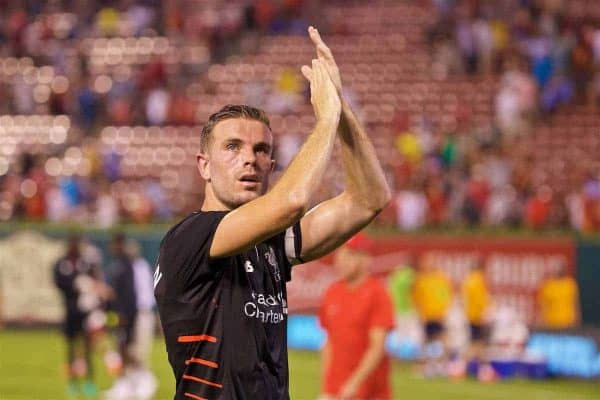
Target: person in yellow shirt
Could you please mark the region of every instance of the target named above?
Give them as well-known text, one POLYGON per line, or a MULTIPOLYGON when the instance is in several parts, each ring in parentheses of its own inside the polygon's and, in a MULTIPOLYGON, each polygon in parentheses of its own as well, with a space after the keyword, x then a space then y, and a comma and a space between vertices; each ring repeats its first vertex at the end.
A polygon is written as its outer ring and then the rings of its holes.
POLYGON ((412 292, 413 302, 424 328, 425 337, 424 356, 425 361, 424 372, 426 376, 440 375, 444 368, 444 361, 446 354, 444 340, 444 321, 452 302, 453 293, 451 281, 433 262, 426 257, 422 261, 416 277, 412 292))
POLYGON ((483 359, 487 335, 486 316, 491 303, 490 299, 490 294, 486 283, 484 270, 479 262, 471 271, 463 283, 461 288, 464 311, 469 323, 470 333, 470 344, 467 356, 468 360, 474 359, 479 360, 483 359))
POLYGON ((579 292, 577 283, 575 279, 567 273, 565 266, 561 265, 552 276, 543 282, 538 293, 538 303, 542 326, 547 329, 558 330, 571 328, 577 325, 579 321, 579 292))
POLYGON ((418 138, 416 134, 408 130, 399 133, 395 139, 394 143, 397 150, 407 161, 410 164, 416 164, 421 160, 422 156, 422 152, 421 145, 418 138))

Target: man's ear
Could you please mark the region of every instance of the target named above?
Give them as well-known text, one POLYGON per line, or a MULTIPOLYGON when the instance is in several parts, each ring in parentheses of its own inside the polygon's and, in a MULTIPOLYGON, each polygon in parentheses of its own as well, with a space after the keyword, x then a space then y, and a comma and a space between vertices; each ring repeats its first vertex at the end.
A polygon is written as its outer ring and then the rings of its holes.
POLYGON ((202 152, 198 152, 196 155, 197 165, 198 170, 202 178, 206 181, 210 181, 211 177, 210 172, 210 166, 209 159, 207 154, 202 152))
POLYGON ((276 164, 276 160, 275 159, 271 159, 270 172, 273 172, 275 168, 276 164))

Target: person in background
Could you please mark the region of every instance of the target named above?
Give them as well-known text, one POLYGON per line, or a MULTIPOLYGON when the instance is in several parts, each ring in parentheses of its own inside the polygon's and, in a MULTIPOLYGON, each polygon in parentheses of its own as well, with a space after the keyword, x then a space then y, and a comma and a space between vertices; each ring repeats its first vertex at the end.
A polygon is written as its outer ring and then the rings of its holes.
POLYGON ((538 298, 539 314, 541 318, 541 327, 553 330, 561 330, 575 327, 579 321, 579 294, 578 285, 574 277, 569 275, 565 265, 561 264, 553 273, 550 277, 543 282, 538 293, 538 298))
POLYGON ((340 279, 328 288, 322 301, 319 314, 320 322, 328 336, 323 352, 323 374, 322 387, 323 399, 391 399, 390 370, 390 361, 384 346, 387 333, 394 327, 393 306, 391 298, 382 282, 369 275, 368 267, 371 262, 370 254, 373 244, 365 235, 359 233, 354 236, 335 254, 335 269, 340 279))
POLYGON ((469 324, 470 334, 469 348, 466 355, 467 360, 474 360, 478 362, 484 361, 488 332, 488 328, 486 321, 491 303, 491 297, 486 283, 484 270, 482 263, 476 263, 463 283, 461 289, 464 311, 469 324))
POLYGON ((123 365, 122 375, 116 379, 113 386, 103 394, 107 400, 118 400, 129 398, 135 391, 135 386, 133 374, 139 365, 132 351, 131 345, 133 341, 135 324, 138 313, 133 264, 131 258, 126 251, 126 239, 123 234, 119 233, 112 237, 111 248, 113 259, 108 269, 109 281, 114 293, 111 306, 118 316, 117 339, 120 354, 123 365))
POLYGON ((155 377, 149 367, 149 357, 151 353, 154 335, 155 324, 156 316, 154 310, 155 304, 153 282, 153 274, 150 265, 142 255, 139 243, 131 239, 127 244, 127 252, 131 256, 132 262, 137 309, 137 314, 134 327, 133 340, 130 346, 130 352, 136 360, 136 369, 131 373, 134 384, 135 393, 137 400, 144 400, 151 399, 155 394, 157 387, 157 382, 155 377))
POLYGON ((407 340, 419 346, 422 344, 422 333, 411 295, 413 286, 415 281, 415 272, 411 262, 406 262, 396 268, 389 278, 388 287, 393 300, 396 316, 396 333, 401 340, 407 340))
POLYGON ((92 329, 90 329, 90 319, 100 304, 102 297, 107 291, 103 283, 102 275, 99 265, 95 265, 86 261, 81 252, 81 240, 79 236, 73 234, 68 240, 66 255, 58 260, 53 269, 54 282, 63 297, 65 309, 65 316, 63 330, 67 344, 68 376, 69 382, 67 390, 67 398, 76 397, 80 394, 90 398, 96 396, 98 390, 93 380, 92 347, 92 329), (79 355, 83 349, 83 360, 79 355))
POLYGON ((108 303, 114 296, 112 289, 106 283, 102 268, 103 263, 101 251, 93 242, 84 238, 80 244, 80 249, 83 260, 92 265, 96 276, 96 285, 100 289, 98 292, 99 298, 95 301, 95 305, 88 315, 86 322, 86 329, 89 333, 92 339, 92 344, 94 352, 102 354, 107 372, 111 376, 115 376, 119 374, 122 367, 121 358, 118 352, 114 348, 108 334, 107 329, 108 318, 106 313, 108 303))
POLYGON ((446 359, 444 327, 444 322, 451 305, 453 296, 452 284, 447 277, 428 257, 423 257, 413 288, 413 301, 422 324, 424 328, 425 340, 423 355, 425 363, 423 372, 426 377, 446 374, 444 364, 446 359))

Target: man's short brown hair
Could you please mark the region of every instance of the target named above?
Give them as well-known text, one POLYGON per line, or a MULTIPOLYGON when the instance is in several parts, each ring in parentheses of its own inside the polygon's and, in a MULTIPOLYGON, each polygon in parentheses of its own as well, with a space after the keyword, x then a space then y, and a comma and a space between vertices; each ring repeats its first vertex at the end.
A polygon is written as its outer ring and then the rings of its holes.
POLYGON ((259 121, 265 124, 271 130, 270 122, 265 112, 260 109, 246 105, 226 105, 217 112, 211 115, 202 130, 200 141, 200 149, 203 153, 207 150, 210 143, 212 132, 217 123, 227 119, 238 118, 242 118, 259 121))

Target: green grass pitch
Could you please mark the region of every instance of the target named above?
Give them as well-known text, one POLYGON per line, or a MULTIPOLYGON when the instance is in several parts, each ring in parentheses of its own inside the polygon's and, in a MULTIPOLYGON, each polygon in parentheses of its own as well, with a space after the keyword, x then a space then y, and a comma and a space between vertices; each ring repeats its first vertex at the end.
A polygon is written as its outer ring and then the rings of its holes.
MULTIPOLYGON (((65 398, 64 347, 62 337, 57 331, 49 330, 23 331, 5 330, 0 332, 0 400, 59 400, 65 398)), ((538 382, 524 381, 508 381, 491 384, 482 384, 469 380, 453 382, 444 379, 424 380, 417 376, 409 364, 395 363, 393 373, 394 399, 445 400, 575 400, 591 399, 600 400, 600 383, 560 380, 538 382)), ((318 396, 320 364, 317 353, 298 351, 290 351, 290 388, 292 400, 314 400, 318 396)), ((160 387, 155 400, 172 400, 173 380, 162 341, 158 338, 154 347, 152 360, 153 368, 159 379, 160 387)), ((110 379, 97 359, 97 380, 101 389, 110 387, 110 379)))

